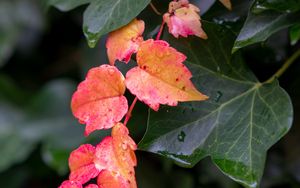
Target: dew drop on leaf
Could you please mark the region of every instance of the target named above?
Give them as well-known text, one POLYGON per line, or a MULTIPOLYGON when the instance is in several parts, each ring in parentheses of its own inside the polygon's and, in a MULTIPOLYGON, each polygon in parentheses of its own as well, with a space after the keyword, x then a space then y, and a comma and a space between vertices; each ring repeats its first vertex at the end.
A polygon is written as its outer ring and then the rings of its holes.
POLYGON ((217 91, 217 93, 214 99, 215 102, 219 102, 219 101, 223 95, 224 94, 220 91, 217 91))
POLYGON ((184 140, 186 136, 185 132, 183 131, 182 131, 178 134, 177 138, 179 142, 184 142, 184 140))

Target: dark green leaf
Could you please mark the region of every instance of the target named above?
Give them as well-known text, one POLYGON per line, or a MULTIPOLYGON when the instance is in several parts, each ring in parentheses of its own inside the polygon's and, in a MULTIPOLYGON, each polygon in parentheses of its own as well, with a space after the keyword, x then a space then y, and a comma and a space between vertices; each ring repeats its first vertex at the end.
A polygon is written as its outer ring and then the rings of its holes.
POLYGON ((266 151, 288 131, 291 125, 293 114, 291 102, 289 97, 276 81, 269 84, 263 84, 258 81, 250 70, 246 68, 239 54, 232 56, 230 51, 234 40, 234 35, 226 29, 212 24, 204 23, 204 29, 209 36, 208 41, 194 38, 175 40, 171 37, 166 38, 177 49, 188 56, 186 63, 192 72, 194 85, 211 98, 207 101, 182 103, 176 107, 163 107, 157 112, 150 111, 148 125, 146 133, 139 145, 140 149, 160 154, 170 158, 184 166, 192 166, 205 157, 210 156, 215 164, 227 175, 236 181, 248 187, 258 187, 264 167, 266 151))
POLYGON ((73 9, 81 5, 87 4, 91 2, 91 0, 45 0, 48 7, 49 6, 51 5, 54 6, 60 10, 63 11, 68 11, 73 9))
POLYGON ((236 40, 232 51, 234 52, 241 48, 255 43, 260 42, 265 40, 274 33, 282 29, 290 26, 297 22, 299 19, 300 14, 298 13, 291 13, 293 14, 286 13, 282 13, 274 11, 265 11, 259 14, 256 14, 249 12, 247 19, 236 40))
POLYGON ((254 13, 258 13, 262 12, 266 10, 275 10, 277 11, 290 13, 291 12, 295 12, 299 10, 300 10, 300 0, 257 0, 252 8, 252 10, 254 13))
POLYGON ((300 23, 298 24, 297 24, 291 27, 290 30, 290 39, 291 45, 295 45, 300 39, 300 23))
POLYGON ((94 47, 99 38, 103 35, 122 26, 127 24, 133 19, 149 4, 150 0, 117 0, 113 1, 101 0, 94 0, 89 6, 84 13, 84 20, 83 29, 86 37, 87 37, 90 47, 94 47))

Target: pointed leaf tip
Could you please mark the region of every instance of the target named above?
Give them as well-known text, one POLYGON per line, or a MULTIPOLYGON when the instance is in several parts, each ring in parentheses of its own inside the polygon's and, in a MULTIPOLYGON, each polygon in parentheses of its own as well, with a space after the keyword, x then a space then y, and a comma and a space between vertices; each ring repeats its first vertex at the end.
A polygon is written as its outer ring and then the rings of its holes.
POLYGON ((228 10, 232 10, 232 5, 230 0, 219 0, 228 10))
POLYGON ((139 43, 144 40, 143 39, 142 35, 144 31, 145 26, 144 25, 144 21, 135 19, 132 21, 127 25, 117 30, 110 33, 107 40, 106 44, 107 52, 110 64, 113 66, 116 60, 123 61, 126 63, 128 63, 130 59, 132 54, 137 52, 139 45, 139 43))
POLYGON ((178 101, 195 101, 206 100, 208 97, 200 93, 194 86, 190 79, 193 76, 186 66, 182 63, 186 58, 186 56, 170 46, 166 41, 155 41, 151 39, 142 43, 137 53, 137 59, 138 67, 136 67, 127 72, 126 77, 126 85, 128 89, 142 101, 149 105, 152 109, 157 111, 159 108, 159 104, 166 104, 172 106, 176 106, 178 101))
POLYGON ((89 71, 87 76, 85 80, 78 85, 77 91, 73 95, 71 105, 72 111, 74 116, 78 118, 80 122, 85 123, 86 125, 85 135, 89 135, 93 131, 101 129, 106 129, 110 128, 122 119, 127 112, 128 108, 127 99, 123 95, 125 91, 124 77, 119 70, 115 67, 108 65, 101 65, 103 66, 93 68, 89 71))

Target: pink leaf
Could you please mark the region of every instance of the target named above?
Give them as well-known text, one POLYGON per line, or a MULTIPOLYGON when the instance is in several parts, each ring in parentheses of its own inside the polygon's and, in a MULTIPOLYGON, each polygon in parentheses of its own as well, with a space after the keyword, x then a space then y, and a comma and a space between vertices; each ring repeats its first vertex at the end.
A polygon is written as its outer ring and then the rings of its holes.
POLYGON ((67 180, 63 182, 59 187, 60 188, 82 188, 82 184, 78 182, 74 181, 67 180))
POLYGON ((71 173, 70 174, 69 178, 70 180, 75 182, 79 182, 83 184, 87 182, 91 179, 96 177, 99 173, 100 171, 95 167, 94 163, 95 147, 89 144, 85 144, 83 145, 82 145, 71 153, 69 159, 69 165, 71 173))
POLYGON ((123 95, 125 91, 124 77, 121 73, 116 67, 108 65, 102 65, 102 66, 95 68, 90 69, 85 80, 81 82, 77 89, 72 98, 71 106, 74 116, 78 118, 81 123, 85 123, 86 125, 85 135, 89 135, 93 131, 101 129, 106 129, 110 128, 115 124, 121 120, 128 110, 128 106, 126 98, 123 95))
POLYGON ((200 93, 194 86, 190 79, 192 76, 190 72, 182 62, 186 59, 185 55, 179 52, 175 49, 169 46, 167 42, 163 41, 155 41, 151 39, 142 43, 137 54, 137 59, 138 67, 136 67, 127 72, 126 77, 126 86, 139 100, 143 101, 153 109, 158 110, 160 104, 167 104, 171 106, 176 106, 178 101, 195 101, 206 100, 208 97, 200 93))
POLYGON ((200 11, 197 7, 192 4, 189 4, 187 0, 180 0, 178 1, 174 1, 170 2, 169 7, 169 11, 163 15, 163 19, 167 24, 169 28, 169 33, 171 33, 174 37, 178 38, 180 34, 182 37, 186 37, 189 35, 194 35, 207 40, 207 36, 205 32, 203 31, 202 26, 200 21, 201 19, 199 15, 200 11))

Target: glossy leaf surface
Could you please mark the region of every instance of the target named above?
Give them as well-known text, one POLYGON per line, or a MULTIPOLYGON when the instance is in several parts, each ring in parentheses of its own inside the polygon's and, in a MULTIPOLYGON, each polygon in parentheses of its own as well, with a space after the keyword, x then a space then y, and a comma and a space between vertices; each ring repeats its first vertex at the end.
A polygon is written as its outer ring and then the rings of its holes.
POLYGON ((113 2, 111 1, 95 0, 90 4, 84 13, 84 18, 83 29, 86 37, 87 37, 90 47, 94 47, 99 38, 103 35, 129 23, 132 20, 149 4, 150 0, 138 0, 140 1, 132 0, 118 0, 113 2))
POLYGON ((199 92, 194 86, 190 79, 192 75, 183 62, 187 57, 170 46, 164 41, 156 41, 149 39, 141 44, 138 52, 137 53, 137 62, 139 66, 134 68, 127 72, 126 77, 126 85, 128 89, 142 101, 149 105, 153 110, 158 110, 160 104, 167 104, 171 106, 176 106, 178 101, 187 101, 204 100, 208 97, 199 92))
POLYGON ((275 11, 271 9, 266 9, 262 12, 255 13, 256 9, 254 8, 255 4, 259 1, 255 1, 254 5, 252 7, 252 13, 250 10, 246 20, 236 40, 233 48, 233 52, 234 52, 243 47, 259 42, 265 41, 269 37, 276 32, 280 30, 288 27, 298 22, 300 14, 299 12, 291 13, 275 11))
POLYGON ((246 68, 239 54, 232 56, 230 50, 234 40, 234 35, 224 28, 206 23, 205 28, 210 37, 207 41, 197 40, 172 40, 171 44, 187 55, 187 65, 193 72, 193 79, 196 86, 201 86, 203 91, 210 97, 209 101, 184 103, 176 107, 164 107, 157 114, 150 111, 147 131, 143 139, 139 144, 139 148, 166 156, 185 166, 192 166, 205 157, 210 156, 212 160, 223 172, 234 180, 248 187, 258 187, 263 171, 267 150, 283 136, 289 129, 292 122, 293 112, 290 99, 284 90, 280 88, 277 81, 267 84, 260 84, 250 70, 246 68))

